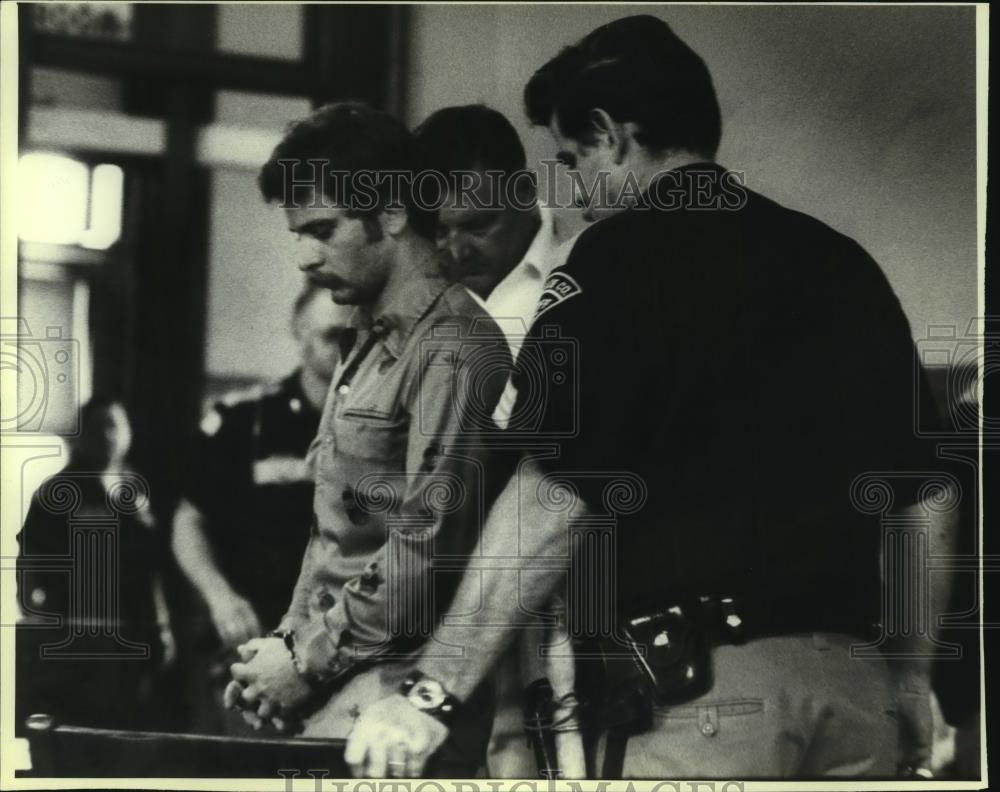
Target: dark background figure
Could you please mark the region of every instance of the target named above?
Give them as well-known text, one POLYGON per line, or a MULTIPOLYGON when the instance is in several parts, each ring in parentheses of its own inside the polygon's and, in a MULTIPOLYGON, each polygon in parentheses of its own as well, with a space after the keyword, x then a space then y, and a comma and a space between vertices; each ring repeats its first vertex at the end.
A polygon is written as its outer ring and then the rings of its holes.
POLYGON ((170 552, 152 516, 145 480, 131 469, 127 460, 133 433, 124 407, 117 401, 95 397, 81 408, 81 433, 72 441, 69 461, 63 470, 46 480, 33 497, 19 538, 18 577, 19 606, 23 615, 17 630, 17 722, 20 729, 27 714, 47 713, 61 723, 108 728, 157 728, 160 724, 158 698, 162 670, 174 660, 174 643, 161 584, 162 561, 170 552))
POLYGON ((192 727, 195 731, 245 733, 241 718, 223 718, 220 687, 211 696, 205 686, 228 682, 228 666, 236 660, 235 647, 277 625, 285 610, 298 575, 312 517, 313 484, 304 457, 317 431, 320 412, 337 361, 339 336, 351 312, 332 303, 326 293, 310 285, 298 296, 293 311, 293 331, 300 348, 301 366, 280 382, 226 395, 205 415, 198 432, 185 491, 174 518, 172 545, 179 565, 204 603, 197 611, 190 657, 192 727))
MULTIPOLYGON (((981 613, 979 604, 980 590, 976 565, 984 560, 979 555, 979 502, 977 448, 966 443, 950 450, 949 457, 954 460, 953 472, 963 489, 956 537, 955 556, 962 568, 956 572, 947 611, 949 621, 939 631, 938 638, 942 644, 961 647, 961 656, 953 657, 943 654, 935 662, 932 675, 933 689, 937 697, 944 721, 956 730, 954 753, 951 761, 938 775, 951 778, 973 779, 981 775, 981 693, 980 632, 976 627, 981 613)), ((973 394, 967 393, 956 401, 955 411, 967 415, 976 415, 979 411, 978 401, 973 394)), ((957 426, 950 425, 948 431, 957 431, 957 426)), ((984 548, 984 557, 988 557, 989 551, 984 548)))

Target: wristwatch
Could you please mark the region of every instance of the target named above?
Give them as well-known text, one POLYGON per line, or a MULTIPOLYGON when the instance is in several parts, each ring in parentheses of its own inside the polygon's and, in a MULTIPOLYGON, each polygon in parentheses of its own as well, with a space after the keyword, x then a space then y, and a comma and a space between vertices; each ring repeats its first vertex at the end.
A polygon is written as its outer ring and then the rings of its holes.
POLYGON ((449 727, 460 705, 459 700, 449 693, 440 682, 417 671, 413 671, 406 677, 400 688, 400 692, 408 701, 415 708, 437 719, 449 727))

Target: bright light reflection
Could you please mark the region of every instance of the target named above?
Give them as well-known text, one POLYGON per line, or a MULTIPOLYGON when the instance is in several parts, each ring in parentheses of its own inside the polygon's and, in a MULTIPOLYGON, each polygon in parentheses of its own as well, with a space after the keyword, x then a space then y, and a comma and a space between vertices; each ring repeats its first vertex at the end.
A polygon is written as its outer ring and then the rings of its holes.
POLYGON ((124 174, 119 166, 102 163, 91 170, 86 164, 58 154, 30 153, 22 156, 19 162, 19 237, 26 241, 56 244, 76 244, 92 249, 103 250, 115 243, 121 236, 124 174))
POLYGON ((80 242, 84 247, 95 249, 106 249, 120 238, 122 227, 122 207, 124 174, 120 167, 108 164, 102 164, 95 167, 92 173, 91 189, 90 218, 89 226, 81 237, 80 242))
POLYGON ((58 244, 73 244, 79 242, 86 227, 88 190, 88 169, 85 164, 59 155, 40 153, 29 153, 20 157, 18 175, 19 235, 23 240, 58 244))

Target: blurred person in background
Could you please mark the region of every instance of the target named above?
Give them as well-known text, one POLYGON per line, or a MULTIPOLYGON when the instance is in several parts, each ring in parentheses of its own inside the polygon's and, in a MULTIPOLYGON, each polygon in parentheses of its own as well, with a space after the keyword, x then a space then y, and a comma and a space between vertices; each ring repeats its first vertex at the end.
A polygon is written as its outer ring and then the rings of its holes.
POLYGON ((125 409, 119 401, 95 396, 81 408, 79 436, 70 439, 70 457, 64 469, 45 481, 33 497, 19 538, 20 552, 17 562, 19 605, 24 617, 18 624, 17 719, 19 727, 28 714, 45 713, 66 724, 108 728, 154 728, 158 726, 157 685, 160 672, 174 661, 174 642, 160 578, 168 548, 153 518, 145 482, 128 465, 133 433, 125 409))
POLYGON ((211 624, 202 624, 196 653, 213 661, 195 661, 196 688, 203 688, 206 668, 217 698, 194 696, 204 704, 195 715, 195 730, 243 733, 246 727, 237 715, 218 724, 222 691, 228 679, 228 666, 236 659, 235 647, 275 627, 283 614, 296 579, 309 533, 313 484, 304 458, 318 427, 320 412, 339 354, 338 342, 351 312, 333 303, 325 291, 308 284, 293 303, 292 329, 299 348, 300 366, 279 382, 225 395, 205 416, 199 428, 187 486, 174 518, 172 545, 179 565, 205 602, 211 624))

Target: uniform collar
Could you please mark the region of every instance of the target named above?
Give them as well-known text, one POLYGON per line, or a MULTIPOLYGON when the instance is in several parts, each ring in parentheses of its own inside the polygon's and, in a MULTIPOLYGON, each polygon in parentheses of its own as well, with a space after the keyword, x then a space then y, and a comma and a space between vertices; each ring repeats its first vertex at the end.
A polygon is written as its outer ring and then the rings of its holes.
POLYGON ((643 193, 644 200, 653 191, 662 191, 662 195, 657 193, 664 205, 676 206, 678 195, 683 202, 678 208, 686 207, 693 195, 697 192, 699 201, 711 201, 719 196, 723 189, 723 178, 728 170, 715 162, 706 160, 690 163, 661 172, 650 181, 643 193), (694 179, 703 174, 712 174, 713 178, 695 182, 694 179))
POLYGON ((381 306, 374 315, 360 308, 355 311, 352 322, 355 327, 368 331, 379 326, 383 344, 392 355, 398 358, 415 327, 450 284, 443 275, 439 253, 435 251, 421 263, 405 272, 395 271, 387 283, 382 295, 381 306))

